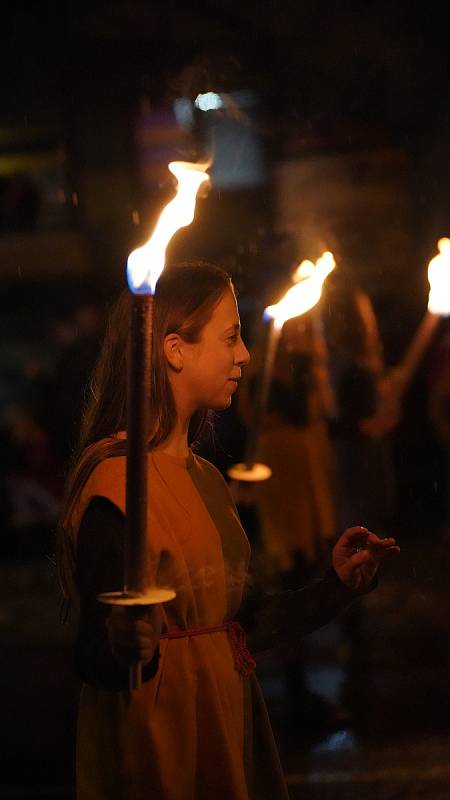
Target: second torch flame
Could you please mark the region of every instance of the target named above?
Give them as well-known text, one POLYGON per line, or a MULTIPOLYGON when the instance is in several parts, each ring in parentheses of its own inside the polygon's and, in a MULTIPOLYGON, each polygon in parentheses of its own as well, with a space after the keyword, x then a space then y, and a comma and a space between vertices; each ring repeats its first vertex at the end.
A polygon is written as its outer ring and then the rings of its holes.
POLYGON ((164 268, 166 251, 169 243, 174 234, 181 228, 190 225, 194 218, 196 199, 199 188, 205 181, 209 181, 209 176, 206 171, 207 165, 202 165, 185 162, 172 162, 167 166, 178 182, 176 195, 164 208, 159 218, 154 231, 147 243, 133 251, 128 258, 127 267, 127 279, 130 290, 136 294, 153 294, 159 277, 164 268))
POLYGON ((311 261, 303 261, 297 269, 294 275, 295 285, 291 287, 277 304, 269 306, 265 309, 265 316, 273 319, 275 328, 280 330, 288 319, 301 315, 314 307, 320 299, 323 283, 326 278, 335 266, 335 261, 332 253, 326 250, 314 265, 311 261))

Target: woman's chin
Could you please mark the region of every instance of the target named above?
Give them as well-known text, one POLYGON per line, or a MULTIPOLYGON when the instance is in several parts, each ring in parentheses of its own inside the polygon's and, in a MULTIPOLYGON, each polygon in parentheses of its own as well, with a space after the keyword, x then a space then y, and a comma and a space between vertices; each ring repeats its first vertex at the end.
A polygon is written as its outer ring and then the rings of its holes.
POLYGON ((230 407, 232 400, 232 399, 231 395, 222 400, 217 402, 210 406, 211 410, 215 411, 219 411, 224 410, 230 407))

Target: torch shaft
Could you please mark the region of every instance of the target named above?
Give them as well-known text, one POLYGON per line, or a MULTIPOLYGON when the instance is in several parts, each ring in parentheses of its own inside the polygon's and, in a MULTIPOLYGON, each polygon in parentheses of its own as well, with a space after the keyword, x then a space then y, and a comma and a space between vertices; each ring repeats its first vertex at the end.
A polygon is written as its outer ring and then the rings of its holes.
POLYGON ((148 491, 147 464, 151 379, 152 303, 151 295, 131 295, 131 307, 128 349, 127 378, 128 382, 127 395, 126 506, 125 573, 125 591, 131 593, 144 591, 149 583, 147 529, 147 495, 148 491))
POLYGON ((276 326, 272 317, 265 325, 265 336, 263 361, 256 385, 255 399, 252 404, 253 410, 252 422, 248 432, 244 457, 244 463, 247 470, 251 470, 255 466, 260 435, 263 425, 269 394, 275 357, 281 331, 276 326))
POLYGON ((439 324, 441 317, 437 314, 427 311, 422 319, 398 368, 399 377, 401 385, 401 392, 405 392, 439 324))

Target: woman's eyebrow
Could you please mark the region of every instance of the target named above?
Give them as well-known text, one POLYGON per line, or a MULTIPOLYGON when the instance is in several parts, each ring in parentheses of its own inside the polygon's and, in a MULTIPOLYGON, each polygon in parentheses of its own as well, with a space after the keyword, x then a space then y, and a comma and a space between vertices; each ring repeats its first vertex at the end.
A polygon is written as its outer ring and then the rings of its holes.
POLYGON ((227 334, 233 332, 240 332, 241 328, 241 327, 240 323, 234 323, 234 324, 230 326, 225 330, 225 334, 227 334))

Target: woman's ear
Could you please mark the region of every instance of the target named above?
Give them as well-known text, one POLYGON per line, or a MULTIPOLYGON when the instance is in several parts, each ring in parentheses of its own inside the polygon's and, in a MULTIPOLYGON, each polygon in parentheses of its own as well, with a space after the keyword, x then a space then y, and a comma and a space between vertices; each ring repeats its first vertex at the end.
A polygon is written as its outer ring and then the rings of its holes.
POLYGON ((179 335, 175 333, 173 333, 166 336, 164 340, 164 354, 169 365, 177 372, 181 372, 183 365, 183 341, 179 335))

